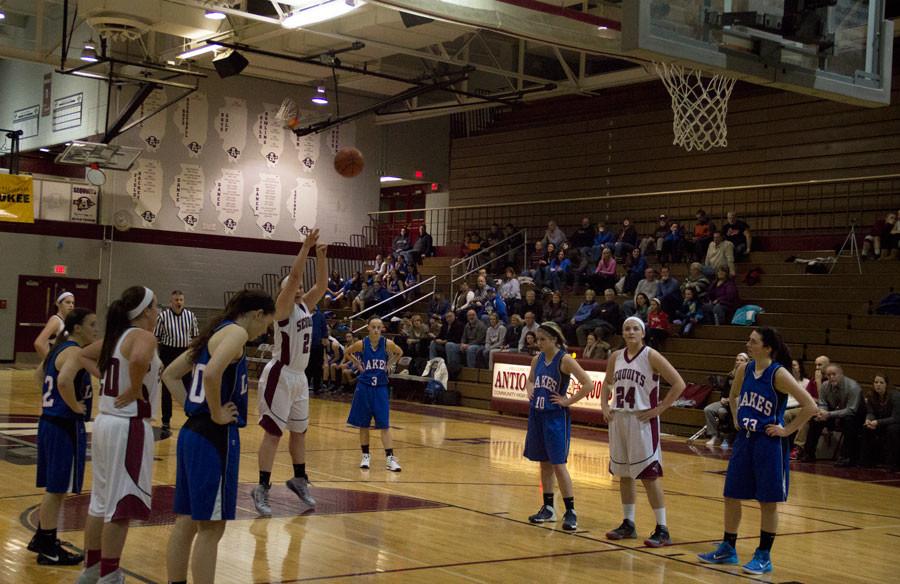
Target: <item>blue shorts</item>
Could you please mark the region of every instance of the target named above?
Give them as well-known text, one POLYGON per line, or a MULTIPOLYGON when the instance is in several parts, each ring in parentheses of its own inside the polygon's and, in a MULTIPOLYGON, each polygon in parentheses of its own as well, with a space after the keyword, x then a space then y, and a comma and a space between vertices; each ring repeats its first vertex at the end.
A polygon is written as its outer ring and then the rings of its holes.
POLYGON ((539 413, 532 409, 529 416, 524 452, 524 456, 530 460, 541 462, 549 460, 552 464, 563 464, 567 462, 571 433, 571 419, 567 409, 539 413))
POLYGON ((724 489, 724 497, 736 499, 754 499, 761 502, 783 502, 787 500, 789 484, 789 440, 778 437, 771 437, 762 432, 753 432, 739 431, 733 445, 732 453, 729 461, 724 489))
POLYGON ((177 462, 174 513, 182 515, 190 515, 193 520, 234 520, 236 511, 240 446, 238 428, 233 423, 223 427, 212 421, 210 416, 192 416, 179 433, 177 447, 177 462))
POLYGON ((390 428, 389 389, 387 385, 374 386, 357 383, 346 425, 359 428, 369 428, 372 418, 375 418, 375 429, 385 429, 390 428))
POLYGON ((87 445, 85 425, 83 419, 66 418, 42 415, 39 420, 37 447, 37 473, 36 486, 45 488, 48 493, 80 493, 83 483, 87 445))

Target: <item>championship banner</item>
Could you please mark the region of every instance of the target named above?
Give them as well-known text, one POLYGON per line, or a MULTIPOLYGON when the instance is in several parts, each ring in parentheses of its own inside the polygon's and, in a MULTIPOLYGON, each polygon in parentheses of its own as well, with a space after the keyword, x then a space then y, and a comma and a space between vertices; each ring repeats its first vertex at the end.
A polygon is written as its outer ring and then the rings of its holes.
MULTIPOLYGON (((531 357, 522 354, 510 353, 495 353, 492 377, 491 409, 502 412, 527 413, 529 408, 526 390, 526 383, 530 368, 531 357)), ((604 423, 600 398, 602 383, 605 377, 605 362, 601 361, 579 362, 591 378, 594 386, 587 396, 570 407, 573 420, 598 424, 604 423)), ((581 388, 579 382, 571 377, 567 394, 572 395, 581 388)))
POLYGON ((34 223, 34 211, 33 180, 31 176, 11 175, 0 175, 0 221, 34 223))

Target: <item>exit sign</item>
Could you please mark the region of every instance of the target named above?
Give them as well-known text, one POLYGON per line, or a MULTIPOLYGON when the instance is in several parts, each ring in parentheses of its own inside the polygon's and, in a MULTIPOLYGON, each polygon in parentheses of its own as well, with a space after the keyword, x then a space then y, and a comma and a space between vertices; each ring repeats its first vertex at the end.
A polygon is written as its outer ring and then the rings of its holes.
POLYGON ((54 274, 65 275, 67 272, 67 265, 63 265, 59 264, 61 265, 54 265, 53 268, 53 272, 54 274))

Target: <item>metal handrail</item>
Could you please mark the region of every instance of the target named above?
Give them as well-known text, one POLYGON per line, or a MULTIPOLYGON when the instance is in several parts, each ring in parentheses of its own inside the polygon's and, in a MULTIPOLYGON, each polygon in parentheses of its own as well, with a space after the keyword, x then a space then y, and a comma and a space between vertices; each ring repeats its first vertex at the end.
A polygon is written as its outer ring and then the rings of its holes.
MULTIPOLYGON (((433 289, 432 291, 422 296, 415 299, 403 306, 387 314, 380 317, 381 319, 385 319, 390 317, 402 311, 411 306, 428 298, 433 297, 436 292, 436 289, 433 289)), ((364 324, 351 332, 354 334, 366 328, 368 326, 364 324)))
POLYGON ((369 307, 365 308, 359 312, 345 318, 352 322, 353 319, 358 318, 365 313, 370 311, 382 305, 392 301, 398 296, 403 296, 408 292, 420 287, 427 283, 431 282, 435 283, 433 287, 436 286, 436 276, 432 276, 410 287, 391 297, 381 301, 369 307))
MULTIPOLYGON (((451 276, 449 294, 449 298, 452 303, 454 296, 454 285, 457 281, 461 280, 478 271, 484 266, 489 265, 503 257, 502 255, 496 257, 483 264, 477 265, 458 277, 453 278, 453 266, 458 265, 463 261, 467 261, 475 258, 477 254, 466 258, 460 262, 451 265, 451 276)), ((527 267, 528 250, 527 241, 527 234, 523 236, 521 245, 523 252, 523 263, 527 267)), ((522 229, 515 235, 524 234, 526 230, 522 229)), ((514 235, 505 239, 511 239, 514 235)))
POLYGON ((505 238, 486 248, 482 248, 476 253, 461 259, 455 262, 450 264, 451 275, 455 267, 471 260, 486 252, 519 235, 523 235, 523 241, 527 239, 527 234, 525 229, 521 229, 516 233, 505 238))

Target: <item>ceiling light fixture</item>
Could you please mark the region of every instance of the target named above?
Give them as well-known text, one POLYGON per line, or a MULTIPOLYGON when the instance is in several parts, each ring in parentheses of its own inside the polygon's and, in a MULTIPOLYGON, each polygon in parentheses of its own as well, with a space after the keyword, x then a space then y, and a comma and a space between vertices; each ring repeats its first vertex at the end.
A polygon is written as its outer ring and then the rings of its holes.
POLYGON ((92 39, 89 39, 84 45, 81 53, 80 60, 93 63, 99 61, 96 50, 96 47, 92 39))
POLYGON ((6 17, 5 12, 1 10, 0 11, 0 20, 4 20, 6 17))
POLYGON ((327 105, 329 102, 326 94, 326 90, 324 86, 317 86, 315 95, 311 98, 311 102, 317 105, 327 105))
POLYGON ((181 53, 175 58, 185 60, 193 58, 204 54, 213 52, 222 48, 218 45, 212 44, 207 44, 181 53))
POLYGON ((599 28, 597 29, 602 30, 608 30, 608 26, 601 26, 603 25, 597 27, 599 28))
POLYGON ((39 148, 40 153, 41 152, 48 153, 50 152, 50 149, 48 148, 43 147, 39 148))
POLYGON ((380 177, 380 183, 397 182, 403 180, 402 178, 393 176, 384 176, 380 177))
POLYGON ((292 29, 306 26, 340 17, 362 6, 366 3, 361 0, 325 0, 317 4, 296 10, 283 19, 281 23, 284 28, 292 29))
POLYGON ((219 11, 213 10, 206 10, 204 16, 208 19, 217 21, 224 20, 226 17, 225 13, 219 11))

